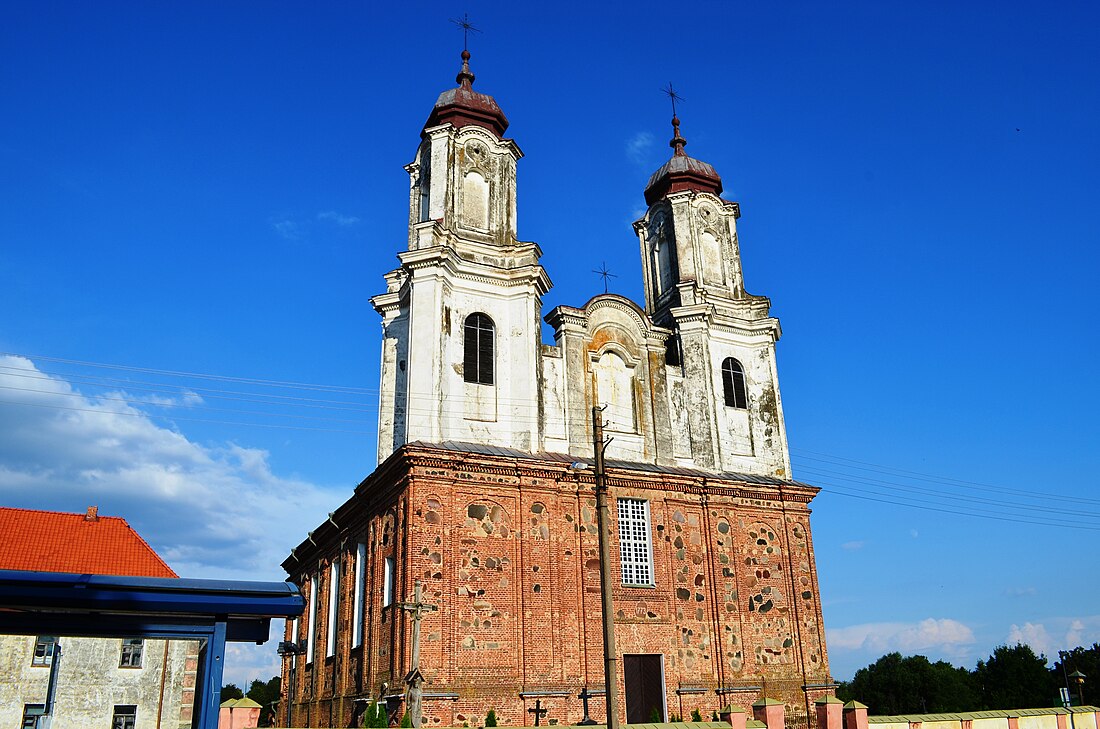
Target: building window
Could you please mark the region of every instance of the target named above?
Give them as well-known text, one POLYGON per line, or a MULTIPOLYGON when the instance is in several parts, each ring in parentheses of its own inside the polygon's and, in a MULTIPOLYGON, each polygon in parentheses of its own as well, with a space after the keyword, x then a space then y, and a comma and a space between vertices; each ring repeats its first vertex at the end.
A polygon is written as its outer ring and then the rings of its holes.
POLYGON ((622 581, 623 585, 639 585, 650 586, 654 584, 652 567, 648 501, 635 499, 617 499, 618 523, 621 559, 622 581))
POLYGON ((340 561, 334 560, 330 566, 329 591, 327 618, 327 628, 326 657, 331 657, 335 655, 337 628, 338 608, 340 585, 340 561))
POLYGON ((52 636, 39 636, 36 641, 32 658, 32 666, 47 666, 51 665, 57 641, 56 637, 52 636))
POLYGON ((746 382, 743 368, 740 362, 733 358, 726 358, 722 364, 723 393, 725 406, 742 409, 747 408, 746 382))
POLYGON ((313 662, 315 643, 315 636, 317 613, 318 585, 318 577, 315 575, 310 578, 309 611, 307 629, 307 635, 306 658, 307 664, 313 662))
POLYGON ((389 607, 393 602, 394 585, 395 575, 395 565, 393 557, 385 557, 384 560, 382 607, 389 607))
POLYGON ((494 338, 495 328, 491 319, 483 313, 474 313, 466 318, 464 330, 464 349, 463 374, 465 382, 487 385, 494 385, 494 338))
POLYGON ((115 705, 112 723, 112 729, 134 729, 136 721, 136 705, 115 705))
POLYGON ((37 729, 39 718, 44 715, 44 704, 25 704, 24 707, 22 722, 22 729, 37 729))
POLYGON ((352 648, 362 646, 363 636, 364 594, 366 559, 366 544, 361 542, 357 544, 355 567, 354 600, 353 607, 352 648))
POLYGON ((121 648, 120 667, 136 668, 140 668, 142 664, 143 643, 143 639, 137 638, 135 639, 123 639, 121 648))

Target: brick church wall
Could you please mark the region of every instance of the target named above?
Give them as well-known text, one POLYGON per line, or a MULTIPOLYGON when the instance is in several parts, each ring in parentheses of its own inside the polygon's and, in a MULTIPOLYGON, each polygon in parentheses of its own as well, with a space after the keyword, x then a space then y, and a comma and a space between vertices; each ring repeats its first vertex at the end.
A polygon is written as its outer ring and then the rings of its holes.
MULTIPOLYGON (((548 711, 541 722, 577 723, 583 716, 580 690, 603 691, 603 662, 595 502, 591 471, 570 471, 568 462, 533 456, 527 459, 406 446, 392 456, 283 565, 309 598, 310 577, 318 575, 315 655, 298 657, 290 704, 292 726, 353 726, 367 699, 389 696, 397 713, 411 654, 411 617, 397 603, 411 598, 415 581, 423 583, 423 600, 439 607, 421 623, 420 668, 425 677, 423 710, 425 726, 482 725, 488 708, 495 708, 501 725, 532 725, 535 702, 548 711), (359 542, 366 543, 363 647, 352 647, 356 553, 359 542), (335 558, 340 564, 335 656, 326 657, 330 565, 335 558), (395 566, 393 604, 382 607, 384 560, 391 557, 395 566)), ((609 469, 610 497, 648 500, 654 586, 628 588, 620 584, 615 508, 611 525, 617 653, 663 655, 667 712, 687 717, 696 708, 706 718, 728 703, 746 710, 765 693, 784 702, 789 726, 815 724, 811 709, 815 700, 831 692, 807 505, 817 490, 791 481, 768 485, 703 474, 609 469)), ((603 694, 590 700, 590 717, 603 721, 603 694)), ((309 604, 293 638, 306 638, 309 604)), ((619 661, 620 712, 625 720, 625 689, 619 661)), ((284 685, 290 685, 290 658, 284 661, 284 685)))

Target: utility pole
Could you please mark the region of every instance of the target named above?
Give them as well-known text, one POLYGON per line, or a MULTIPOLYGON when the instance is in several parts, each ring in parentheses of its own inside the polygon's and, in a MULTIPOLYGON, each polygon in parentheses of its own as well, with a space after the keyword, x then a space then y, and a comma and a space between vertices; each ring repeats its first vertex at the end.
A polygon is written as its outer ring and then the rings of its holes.
POLYGON ((611 566, 609 551, 609 521, 606 479, 604 465, 604 452, 611 439, 605 441, 603 436, 602 407, 594 406, 592 411, 593 419, 593 435, 595 466, 595 484, 599 541, 599 553, 605 673, 606 729, 619 729, 617 685, 617 653, 615 645, 611 566))

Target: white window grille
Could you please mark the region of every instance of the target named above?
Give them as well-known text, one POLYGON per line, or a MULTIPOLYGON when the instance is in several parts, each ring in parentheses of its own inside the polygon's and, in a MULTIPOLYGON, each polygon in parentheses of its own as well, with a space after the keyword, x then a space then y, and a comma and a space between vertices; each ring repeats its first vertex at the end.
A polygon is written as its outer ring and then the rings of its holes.
POLYGON ((352 648, 361 646, 363 638, 364 592, 366 560, 366 544, 360 542, 357 546, 355 570, 352 640, 352 648))
POLYGON ((619 537, 621 558, 622 580, 623 585, 641 585, 650 586, 654 584, 653 577, 648 501, 635 499, 617 499, 619 537))

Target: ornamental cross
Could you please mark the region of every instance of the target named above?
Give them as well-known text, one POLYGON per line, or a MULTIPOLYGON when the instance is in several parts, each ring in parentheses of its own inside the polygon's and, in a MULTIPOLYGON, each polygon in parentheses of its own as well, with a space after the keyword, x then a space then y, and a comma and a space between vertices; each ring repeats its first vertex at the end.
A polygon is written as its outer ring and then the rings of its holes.
POLYGON ((677 116, 676 111, 676 101, 685 101, 685 99, 676 92, 673 87, 670 81, 666 89, 662 89, 663 93, 669 97, 672 105, 673 115, 675 117, 677 116))
POLYGON ((601 262, 601 269, 593 269, 592 272, 597 274, 603 279, 605 290, 605 294, 608 293, 608 283, 610 278, 617 278, 617 275, 610 273, 609 269, 606 268, 606 262, 601 262))
POLYGON ((413 598, 411 602, 398 603, 397 607, 412 614, 413 621, 411 667, 405 678, 406 686, 406 709, 409 715, 413 727, 420 727, 422 718, 421 705, 421 685, 423 677, 419 669, 420 641, 420 627, 422 618, 426 613, 438 610, 438 606, 424 602, 422 598, 422 584, 419 580, 415 582, 413 598))
POLYGON ((464 39, 464 50, 468 50, 468 33, 471 32, 480 33, 481 31, 475 27, 469 22, 467 13, 465 13, 461 19, 450 19, 450 22, 463 29, 464 39))

